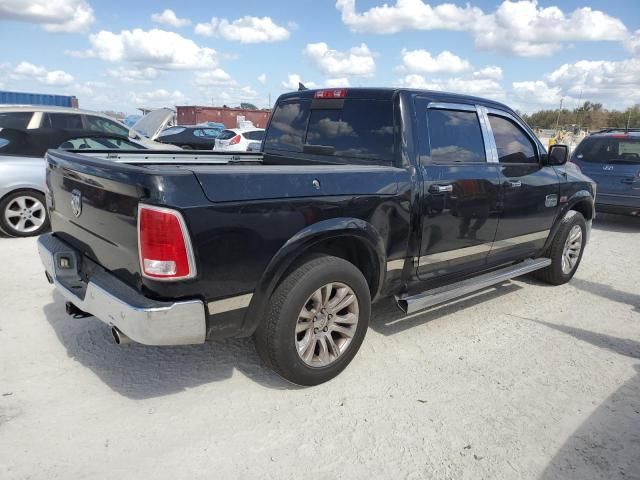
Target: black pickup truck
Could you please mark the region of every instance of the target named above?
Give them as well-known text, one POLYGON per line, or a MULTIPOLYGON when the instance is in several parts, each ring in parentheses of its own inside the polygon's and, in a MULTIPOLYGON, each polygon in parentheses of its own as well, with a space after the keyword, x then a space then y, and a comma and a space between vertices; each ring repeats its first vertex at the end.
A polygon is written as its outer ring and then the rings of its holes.
POLYGON ((117 343, 133 341, 149 345, 198 344, 214 338, 253 336, 261 358, 280 375, 296 384, 315 385, 333 378, 349 364, 364 340, 373 301, 394 295, 400 309, 412 313, 529 272, 554 285, 570 281, 580 262, 594 214, 595 184, 567 163, 567 146, 555 145, 548 152, 518 115, 504 104, 473 97, 421 90, 361 88, 297 91, 279 97, 267 129, 261 155, 242 154, 219 157, 213 151, 184 154, 151 152, 90 153, 51 150, 47 156, 48 205, 53 233, 39 237, 39 251, 49 279, 67 299, 67 311, 75 316, 94 315, 110 326, 117 343))

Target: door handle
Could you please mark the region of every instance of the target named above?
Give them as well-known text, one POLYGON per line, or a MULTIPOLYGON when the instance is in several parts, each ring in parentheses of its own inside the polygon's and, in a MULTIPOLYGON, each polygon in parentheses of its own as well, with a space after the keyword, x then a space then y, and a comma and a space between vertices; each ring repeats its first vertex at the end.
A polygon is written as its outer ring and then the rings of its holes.
POLYGON ((522 182, 518 180, 519 181, 508 181, 503 184, 507 187, 514 188, 518 188, 522 186, 522 182))
POLYGON ((453 191, 453 185, 450 184, 446 185, 434 185, 436 184, 429 186, 429 192, 439 194, 451 192, 453 191))

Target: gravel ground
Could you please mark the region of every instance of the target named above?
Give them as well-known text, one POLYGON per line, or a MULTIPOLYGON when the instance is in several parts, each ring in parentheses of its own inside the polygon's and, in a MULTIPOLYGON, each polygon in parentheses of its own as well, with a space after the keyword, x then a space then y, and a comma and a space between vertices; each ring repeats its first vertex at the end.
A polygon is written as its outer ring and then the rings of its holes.
POLYGON ((377 305, 365 343, 349 369, 328 384, 306 389, 292 387, 262 367, 248 339, 172 348, 113 345, 108 328, 94 318, 75 320, 65 316, 62 298, 46 283, 35 249, 35 239, 0 239, 0 298, 0 479, 202 479, 375 478, 640 479, 640 278, 639 219, 601 215, 575 280, 563 287, 549 287, 526 277, 422 314, 403 319, 389 300, 377 305))

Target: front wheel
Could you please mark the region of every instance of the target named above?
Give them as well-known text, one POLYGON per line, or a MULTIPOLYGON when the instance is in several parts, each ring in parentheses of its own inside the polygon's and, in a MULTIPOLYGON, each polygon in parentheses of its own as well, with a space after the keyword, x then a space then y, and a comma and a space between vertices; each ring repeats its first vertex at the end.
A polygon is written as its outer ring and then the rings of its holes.
POLYGON ((49 228, 49 222, 46 209, 46 204, 44 195, 39 192, 28 190, 21 190, 12 193, 3 198, 0 202, 0 229, 9 236, 18 237, 25 237, 39 235, 49 228))
POLYGON ((536 277, 541 280, 554 285, 560 285, 569 281, 575 273, 580 263, 586 243, 587 235, 587 229, 585 220, 582 214, 576 211, 570 211, 562 221, 548 250, 547 255, 552 261, 551 265, 532 274, 536 277))
POLYGON ((350 363, 364 340, 370 316, 371 302, 368 284, 359 269, 349 262, 338 257, 324 256, 309 260, 291 272, 277 288, 270 300, 266 315, 254 335, 256 348, 263 361, 284 378, 296 384, 310 386, 325 382, 335 377, 350 363))

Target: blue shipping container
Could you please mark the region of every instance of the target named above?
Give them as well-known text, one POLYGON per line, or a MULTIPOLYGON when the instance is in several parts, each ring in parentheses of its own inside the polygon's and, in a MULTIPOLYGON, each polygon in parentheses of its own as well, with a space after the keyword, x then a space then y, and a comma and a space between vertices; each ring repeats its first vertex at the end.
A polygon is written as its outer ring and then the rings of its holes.
POLYGON ((28 93, 18 92, 0 91, 0 104, 38 105, 69 107, 78 107, 77 97, 73 96, 69 96, 46 94, 28 93))

